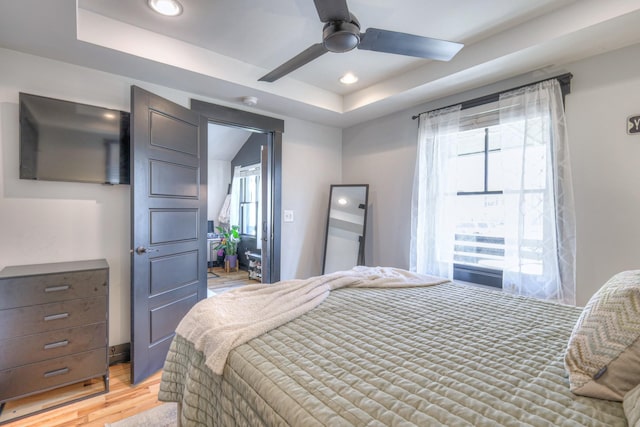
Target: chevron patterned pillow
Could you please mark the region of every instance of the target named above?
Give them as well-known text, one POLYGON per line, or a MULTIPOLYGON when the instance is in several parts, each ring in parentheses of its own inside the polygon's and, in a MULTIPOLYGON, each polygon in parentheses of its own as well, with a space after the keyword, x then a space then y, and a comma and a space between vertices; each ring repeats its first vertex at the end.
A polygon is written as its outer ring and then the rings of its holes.
POLYGON ((570 337, 565 357, 565 366, 569 374, 570 388, 573 393, 603 399, 622 401, 625 394, 640 383, 640 270, 621 272, 612 277, 589 301, 578 320, 570 337))

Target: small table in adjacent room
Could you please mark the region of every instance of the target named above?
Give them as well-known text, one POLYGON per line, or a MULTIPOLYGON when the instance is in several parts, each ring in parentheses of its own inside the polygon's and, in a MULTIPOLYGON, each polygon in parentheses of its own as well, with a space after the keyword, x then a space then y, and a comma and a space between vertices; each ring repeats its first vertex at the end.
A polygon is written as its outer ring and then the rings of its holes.
POLYGON ((218 236, 214 238, 207 238, 208 251, 207 256, 207 263, 208 271, 210 272, 212 268, 218 266, 218 257, 217 252, 215 248, 220 244, 221 240, 218 236))

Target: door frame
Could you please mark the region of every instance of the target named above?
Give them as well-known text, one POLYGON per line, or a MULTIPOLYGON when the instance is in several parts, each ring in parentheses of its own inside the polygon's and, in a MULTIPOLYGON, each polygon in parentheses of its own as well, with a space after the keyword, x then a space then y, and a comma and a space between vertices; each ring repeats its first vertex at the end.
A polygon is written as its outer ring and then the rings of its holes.
POLYGON ((263 277, 263 283, 273 283, 280 280, 281 228, 281 215, 282 139, 282 134, 284 130, 284 120, 206 102, 191 98, 191 109, 201 115, 201 128, 206 129, 206 124, 211 123, 236 127, 267 134, 268 138, 267 146, 269 161, 267 175, 267 186, 270 199, 265 201, 271 221, 266 224, 266 235, 272 237, 268 241, 271 256, 266 270, 263 266, 263 273, 267 272, 268 277, 263 277))

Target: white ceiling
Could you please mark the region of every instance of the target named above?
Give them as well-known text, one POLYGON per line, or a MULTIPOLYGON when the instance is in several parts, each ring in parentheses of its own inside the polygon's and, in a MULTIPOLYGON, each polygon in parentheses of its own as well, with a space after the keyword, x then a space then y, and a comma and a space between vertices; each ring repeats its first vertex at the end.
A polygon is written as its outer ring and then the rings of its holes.
POLYGON ((220 125, 212 123, 209 123, 207 131, 209 152, 208 150, 209 160, 213 160, 232 161, 237 154, 247 141, 251 135, 250 131, 240 128, 220 125))
POLYGON ((360 21, 363 30, 374 27, 465 43, 463 50, 450 62, 439 62, 368 51, 356 50, 342 54, 328 53, 273 83, 257 82, 260 77, 315 43, 321 42, 322 29, 312 0, 181 0, 185 12, 177 18, 162 17, 151 11, 144 0, 76 0, 53 0, 0 0, 0 46, 123 75, 220 100, 228 105, 239 105, 243 96, 256 96, 260 102, 252 110, 295 117, 335 126, 344 127, 445 96, 532 71, 562 69, 563 64, 640 42, 640 0, 348 0, 350 10, 360 21), (337 79, 348 70, 361 78, 354 86, 343 86, 337 79))

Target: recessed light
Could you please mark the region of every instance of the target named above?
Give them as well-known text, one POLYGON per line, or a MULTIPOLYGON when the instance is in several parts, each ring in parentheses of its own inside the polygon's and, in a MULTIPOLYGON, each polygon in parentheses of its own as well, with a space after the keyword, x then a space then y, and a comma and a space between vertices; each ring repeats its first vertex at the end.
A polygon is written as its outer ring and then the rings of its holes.
POLYGON ((340 82, 346 85, 348 85, 356 83, 358 81, 358 77, 354 75, 355 74, 349 72, 340 78, 340 82))
POLYGON ((155 11, 160 14, 167 16, 177 16, 181 14, 183 10, 182 5, 176 0, 148 0, 147 2, 149 6, 155 11))
POLYGON ((337 200, 338 204, 343 205, 343 206, 348 204, 348 200, 345 198, 340 198, 337 200))

